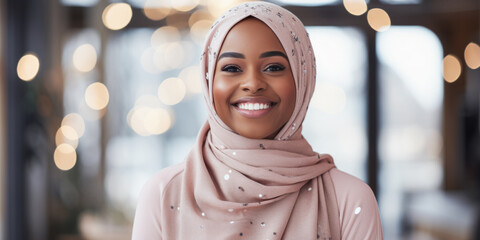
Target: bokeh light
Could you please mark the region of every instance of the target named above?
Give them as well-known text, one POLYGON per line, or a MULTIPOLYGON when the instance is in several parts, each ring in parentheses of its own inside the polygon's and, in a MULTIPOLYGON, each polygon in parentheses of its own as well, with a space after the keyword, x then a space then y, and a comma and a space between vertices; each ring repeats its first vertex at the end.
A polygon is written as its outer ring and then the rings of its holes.
POLYGON ((63 118, 61 125, 64 126, 69 126, 73 128, 76 132, 78 136, 78 138, 82 137, 85 131, 85 125, 83 117, 80 114, 76 113, 70 113, 63 118))
POLYGON ((328 114, 334 115, 339 113, 345 108, 346 102, 346 95, 344 90, 337 86, 332 84, 323 83, 319 83, 316 87, 311 102, 312 106, 328 114))
POLYGON ((156 21, 161 20, 168 16, 171 12, 171 6, 169 1, 157 0, 147 0, 145 3, 143 10, 146 17, 152 20, 156 21))
POLYGON ((191 38, 197 45, 202 46, 205 40, 205 38, 209 31, 214 21, 210 20, 199 20, 192 25, 190 29, 190 36, 191 38))
POLYGON ((216 18, 220 17, 223 13, 227 11, 234 6, 243 2, 248 2, 248 0, 224 0, 220 1, 216 0, 207 0, 207 7, 212 16, 216 19, 216 18))
POLYGON ((97 61, 97 54, 95 48, 90 44, 83 44, 76 49, 73 55, 73 64, 76 69, 81 72, 88 72, 92 70, 95 66, 97 61))
POLYGON ((106 107, 109 101, 109 94, 108 90, 105 85, 99 82, 95 82, 88 86, 85 92, 85 100, 88 106, 93 109, 96 110, 100 110, 106 107))
POLYGON ((197 10, 190 15, 188 22, 188 24, 190 28, 197 22, 201 20, 210 20, 213 25, 213 21, 215 20, 208 10, 202 8, 197 10))
POLYGON ((57 131, 55 136, 55 140, 56 146, 58 146, 62 144, 67 144, 73 147, 73 148, 77 148, 79 140, 77 139, 79 138, 71 139, 67 138, 64 134, 64 132, 68 132, 68 130, 64 130, 65 126, 64 127, 60 127, 57 131))
POLYGON ((173 119, 169 111, 160 107, 156 107, 138 106, 138 105, 133 108, 129 112, 127 117, 127 121, 131 128, 138 134, 142 136, 157 135, 161 134, 165 132, 171 128, 173 123, 173 119))
POLYGON ((170 0, 170 2, 173 8, 179 11, 183 12, 187 12, 195 8, 199 4, 199 0, 170 0))
POLYGON ((185 52, 183 44, 176 42, 171 43, 167 43, 155 49, 155 52, 153 58, 154 65, 161 71, 173 69, 181 67, 185 63, 184 60, 186 52, 185 52))
POLYGON ((189 66, 191 67, 184 68, 180 73, 178 77, 179 78, 184 81, 188 92, 193 94, 197 94, 202 92, 201 77, 201 70, 199 66, 189 66))
POLYGON ((385 31, 389 29, 391 25, 391 21, 389 16, 387 12, 382 9, 378 8, 373 8, 368 11, 367 15, 367 19, 370 26, 375 30, 381 32, 385 31))
POLYGON ((106 27, 112 30, 119 30, 123 28, 128 25, 128 24, 131 20, 133 13, 132 14, 132 9, 130 5, 126 3, 112 3, 105 8, 103 12, 102 17, 103 22, 106 27))
POLYGON ((472 69, 476 69, 480 67, 480 46, 475 43, 471 42, 466 46, 464 53, 465 61, 468 67, 472 69))
POLYGON ((79 138, 79 136, 75 129, 73 127, 66 125, 62 126, 59 129, 65 138, 69 139, 70 140, 78 140, 79 138))
POLYGON ((359 16, 363 14, 367 11, 367 5, 365 1, 366 0, 343 0, 343 3, 346 10, 351 14, 357 16, 359 16))
POLYGON ((25 81, 31 81, 38 73, 40 65, 39 59, 33 54, 27 54, 20 58, 18 62, 17 67, 17 74, 19 78, 25 81))
POLYGON ((144 126, 147 131, 151 134, 161 134, 165 132, 170 128, 171 124, 171 119, 169 114, 167 110, 160 108, 152 108, 154 109, 149 109, 145 116, 144 122, 144 126))
POLYGON ((461 74, 461 64, 459 60, 456 56, 449 54, 443 60, 443 75, 446 82, 452 83, 456 81, 459 77, 461 74))
POLYGON ((151 45, 154 47, 160 47, 167 43, 177 42, 181 40, 181 36, 179 31, 176 27, 168 26, 164 26, 154 31, 151 38, 151 45))
POLYGON ((158 96, 161 102, 167 105, 174 105, 182 101, 185 96, 186 92, 186 88, 184 83, 181 79, 177 78, 168 78, 162 82, 158 88, 158 96))
POLYGON ((54 160, 56 167, 64 171, 68 171, 69 170, 75 166, 77 157, 75 149, 70 145, 68 144, 61 144, 55 149, 54 156, 54 160))

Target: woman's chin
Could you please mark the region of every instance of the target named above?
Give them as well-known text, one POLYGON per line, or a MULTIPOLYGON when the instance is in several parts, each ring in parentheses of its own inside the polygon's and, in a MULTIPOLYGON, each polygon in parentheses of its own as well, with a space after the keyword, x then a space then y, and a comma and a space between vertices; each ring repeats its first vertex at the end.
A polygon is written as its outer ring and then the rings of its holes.
POLYGON ((280 130, 272 131, 267 131, 264 129, 260 129, 257 127, 253 128, 242 128, 241 131, 236 131, 236 133, 244 137, 251 139, 274 139, 274 138, 277 134, 279 131, 280 130))

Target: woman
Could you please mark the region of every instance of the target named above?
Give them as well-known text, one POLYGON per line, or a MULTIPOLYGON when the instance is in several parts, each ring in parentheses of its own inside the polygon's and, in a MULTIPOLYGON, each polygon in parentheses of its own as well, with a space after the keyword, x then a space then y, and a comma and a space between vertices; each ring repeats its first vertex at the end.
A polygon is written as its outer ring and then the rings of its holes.
POLYGON ((381 225, 375 198, 369 187, 360 180, 336 169, 331 156, 317 154, 302 136, 301 127, 315 84, 315 60, 310 41, 303 25, 297 17, 281 7, 265 2, 250 2, 239 5, 223 15, 213 26, 206 40, 205 51, 202 58, 204 96, 209 110, 209 119, 200 132, 195 146, 182 164, 163 169, 147 183, 142 192, 136 213, 133 231, 133 239, 352 239, 382 239, 381 225))

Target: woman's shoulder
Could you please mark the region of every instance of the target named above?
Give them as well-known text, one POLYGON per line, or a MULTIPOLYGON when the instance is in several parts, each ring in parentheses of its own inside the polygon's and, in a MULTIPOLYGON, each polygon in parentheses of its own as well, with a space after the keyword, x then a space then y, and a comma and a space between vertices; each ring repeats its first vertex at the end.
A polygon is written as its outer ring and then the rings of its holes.
POLYGON ((354 176, 340 170, 336 168, 330 169, 330 174, 334 185, 337 197, 344 198, 371 198, 375 198, 373 192, 369 186, 369 185, 360 179, 354 176))
POLYGON ((184 169, 185 164, 181 163, 176 165, 165 168, 159 171, 146 182, 142 189, 138 200, 132 234, 132 239, 161 239, 162 234, 161 223, 161 204, 159 204, 163 196, 163 192, 170 182, 178 176, 180 176, 184 169))
POLYGON ((178 164, 164 168, 160 170, 147 181, 144 186, 142 192, 146 192, 159 194, 161 195, 166 187, 174 178, 182 173, 185 167, 185 162, 183 162, 178 164))
POLYGON ((336 168, 333 168, 330 172, 336 195, 339 209, 340 221, 342 228, 342 239, 382 239, 382 233, 381 222, 378 209, 377 201, 375 196, 369 185, 358 178, 336 168))

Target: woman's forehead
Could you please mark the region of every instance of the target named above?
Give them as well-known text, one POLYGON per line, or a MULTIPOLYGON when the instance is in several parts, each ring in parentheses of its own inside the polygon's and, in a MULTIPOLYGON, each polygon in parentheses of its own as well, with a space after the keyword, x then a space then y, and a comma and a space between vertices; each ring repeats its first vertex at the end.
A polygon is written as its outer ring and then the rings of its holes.
POLYGON ((254 51, 269 52, 277 52, 279 51, 285 53, 285 50, 277 36, 272 29, 260 20, 252 17, 249 17, 235 24, 226 35, 219 53, 226 52, 250 52, 254 51))

